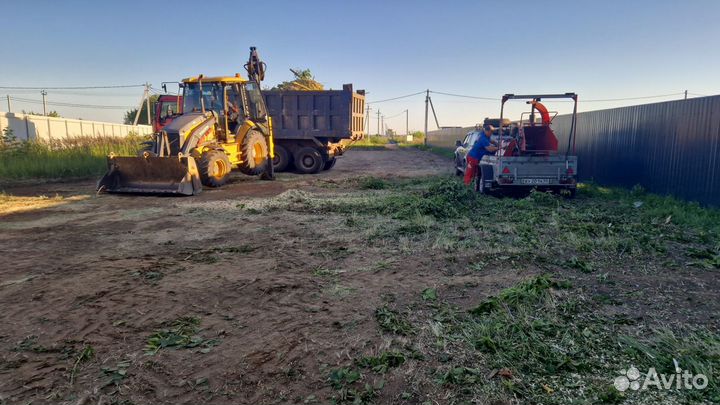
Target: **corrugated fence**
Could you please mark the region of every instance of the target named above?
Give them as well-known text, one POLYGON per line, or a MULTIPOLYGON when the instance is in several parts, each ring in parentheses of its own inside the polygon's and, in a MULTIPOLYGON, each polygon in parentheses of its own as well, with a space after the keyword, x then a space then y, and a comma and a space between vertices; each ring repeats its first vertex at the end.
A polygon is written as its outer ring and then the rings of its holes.
MULTIPOLYGON (((628 187, 638 184, 655 193, 669 195, 720 207, 720 96, 698 98, 578 113, 576 151, 579 160, 578 170, 581 180, 594 180, 600 184, 628 187)), ((454 148, 455 139, 460 139, 473 127, 440 130, 428 133, 428 142, 434 146, 454 148)), ((560 141, 561 149, 566 148, 571 120, 571 115, 560 115, 553 120, 553 128, 560 141)))
MULTIPOLYGON (((639 184, 653 193, 672 195, 685 199, 712 205, 720 206, 720 95, 684 100, 649 104, 579 113, 576 146, 579 176, 583 180, 593 179, 601 184, 629 187, 639 184)), ((555 117, 553 128, 562 145, 566 146, 571 120, 569 114, 555 117)))
POLYGON ((140 125, 136 126, 94 121, 60 118, 14 113, 0 112, 0 132, 9 127, 18 140, 47 140, 81 136, 108 136, 117 137, 126 136, 132 133, 140 135, 147 135, 152 133, 152 127, 148 125, 140 125))

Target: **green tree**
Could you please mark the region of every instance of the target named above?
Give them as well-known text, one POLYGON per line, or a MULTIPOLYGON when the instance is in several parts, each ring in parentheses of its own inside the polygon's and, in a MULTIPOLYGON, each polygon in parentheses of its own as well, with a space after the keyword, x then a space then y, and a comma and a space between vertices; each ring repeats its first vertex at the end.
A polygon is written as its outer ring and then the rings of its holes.
MULTIPOLYGON (((57 111, 53 110, 49 112, 48 112, 47 116, 50 117, 61 118, 60 114, 57 111)), ((28 115, 33 115, 42 116, 45 115, 41 113, 37 113, 31 110, 26 112, 25 110, 22 110, 22 113, 28 115)))
MULTIPOLYGON (((126 111, 125 115, 123 120, 125 124, 131 125, 134 123, 135 117, 137 113, 137 108, 133 108, 133 109, 126 111)), ((147 124, 147 111, 146 104, 144 101, 142 107, 138 121, 138 124, 143 125, 147 124)), ((150 107, 151 111, 155 112, 155 107, 159 97, 158 95, 150 95, 150 107)))

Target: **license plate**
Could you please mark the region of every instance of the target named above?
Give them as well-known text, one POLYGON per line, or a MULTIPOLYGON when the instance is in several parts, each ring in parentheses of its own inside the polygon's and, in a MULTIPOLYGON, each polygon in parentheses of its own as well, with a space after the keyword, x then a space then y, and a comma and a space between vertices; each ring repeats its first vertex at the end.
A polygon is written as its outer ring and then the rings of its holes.
POLYGON ((521 179, 522 184, 539 185, 545 185, 550 184, 550 179, 546 179, 538 178, 540 179, 534 178, 524 178, 526 179, 521 179))

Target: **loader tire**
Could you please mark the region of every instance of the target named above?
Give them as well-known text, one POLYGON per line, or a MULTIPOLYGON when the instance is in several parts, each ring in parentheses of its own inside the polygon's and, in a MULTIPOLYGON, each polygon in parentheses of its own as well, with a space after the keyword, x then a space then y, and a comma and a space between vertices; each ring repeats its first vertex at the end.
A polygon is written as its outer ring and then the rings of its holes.
POLYGON ((325 171, 332 169, 336 163, 337 159, 334 157, 326 161, 325 162, 323 168, 324 172, 325 171))
POLYGON ((250 130, 242 140, 240 147, 242 162, 238 166, 239 170, 246 175, 257 175, 261 174, 266 170, 266 166, 268 154, 268 146, 264 135, 260 132, 256 130, 250 130))
POLYGON ((198 168, 202 184, 211 187, 219 187, 225 184, 228 180, 231 169, 231 164, 229 158, 224 152, 216 150, 210 150, 201 155, 198 168))
POLYGON ((296 169, 303 174, 317 174, 323 167, 324 161, 320 152, 315 147, 302 147, 295 152, 294 159, 296 169))
POLYGON ((286 148, 280 145, 275 145, 274 152, 274 156, 273 161, 274 171, 278 172, 282 172, 287 170, 290 163, 292 159, 290 154, 286 148))

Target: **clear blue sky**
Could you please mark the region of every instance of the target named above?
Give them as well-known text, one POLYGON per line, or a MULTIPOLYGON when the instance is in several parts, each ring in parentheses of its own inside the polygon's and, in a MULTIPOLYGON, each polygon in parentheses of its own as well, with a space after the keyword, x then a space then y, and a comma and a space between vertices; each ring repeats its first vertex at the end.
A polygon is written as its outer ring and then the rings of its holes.
MULTIPOLYGON (((336 90, 346 82, 368 91, 369 102, 430 89, 443 92, 495 97, 505 93, 555 92, 576 91, 584 99, 618 98, 683 92, 720 94, 720 0, 670 1, 372 1, 153 2, 49 1, 4 2, 1 27, 2 51, 0 62, 0 86, 61 86, 151 83, 158 89, 161 83, 197 74, 223 74, 242 72, 250 44, 257 46, 269 69, 265 86, 291 79, 290 67, 310 68, 320 82, 336 90)), ((470 125, 499 113, 499 103, 433 95, 441 125, 470 125)), ((142 91, 138 89, 105 91, 49 91, 48 100, 86 104, 135 105, 142 91)), ((389 117, 409 108, 411 129, 422 129, 423 95, 373 106, 389 117)), ((120 121, 124 111, 51 107, 67 117, 120 121)), ((583 111, 654 100, 581 104, 583 111)), ((0 90, 1 95, 40 99, 39 91, 0 90)), ((388 119, 389 126, 404 131, 404 116, 388 119)), ((42 106, 17 103, 14 108, 41 110, 42 106)), ((510 111, 517 115, 519 105, 510 111)))

